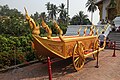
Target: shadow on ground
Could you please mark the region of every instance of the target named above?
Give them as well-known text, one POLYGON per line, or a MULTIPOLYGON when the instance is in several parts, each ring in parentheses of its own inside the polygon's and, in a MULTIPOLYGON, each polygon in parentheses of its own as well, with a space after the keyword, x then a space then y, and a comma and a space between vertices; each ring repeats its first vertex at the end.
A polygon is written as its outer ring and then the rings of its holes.
MULTIPOLYGON (((45 64, 40 63, 36 63, 25 67, 19 68, 13 70, 7 71, 9 72, 1 73, 0 76, 0 80, 31 80, 36 79, 40 80, 49 79, 48 72, 48 68, 47 63, 45 64)), ((76 72, 76 71, 73 66, 72 59, 73 58, 69 58, 64 60, 58 60, 60 59, 51 61, 53 62, 51 66, 52 70, 52 78, 56 78, 59 77, 72 73, 76 72)), ((85 64, 86 64, 90 61, 94 59, 92 58, 87 58, 85 64)))

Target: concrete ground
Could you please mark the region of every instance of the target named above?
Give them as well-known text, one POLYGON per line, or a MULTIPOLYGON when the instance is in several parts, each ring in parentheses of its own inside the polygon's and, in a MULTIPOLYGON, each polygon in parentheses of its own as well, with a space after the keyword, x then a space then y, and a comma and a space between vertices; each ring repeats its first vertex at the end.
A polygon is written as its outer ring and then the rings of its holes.
MULTIPOLYGON (((52 63, 52 80, 120 80, 120 50, 116 50, 116 57, 112 57, 113 53, 113 50, 105 49, 105 50, 100 52, 99 57, 99 68, 95 68, 96 62, 96 60, 94 60, 91 58, 87 59, 84 66, 80 71, 76 72, 73 67, 72 62, 72 60, 70 59, 62 60, 52 63)), ((25 67, 13 69, 3 73, 2 71, 0 74, 0 80, 49 80, 47 65, 48 64, 36 63, 25 67)))

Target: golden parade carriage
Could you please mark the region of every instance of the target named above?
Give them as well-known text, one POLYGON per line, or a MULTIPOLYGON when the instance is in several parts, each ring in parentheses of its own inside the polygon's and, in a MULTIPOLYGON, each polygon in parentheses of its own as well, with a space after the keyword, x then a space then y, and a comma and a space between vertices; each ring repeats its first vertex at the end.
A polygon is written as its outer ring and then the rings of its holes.
POLYGON ((46 30, 47 34, 47 37, 43 37, 39 36, 40 32, 40 29, 39 24, 37 27, 36 24, 33 19, 29 16, 25 8, 26 14, 26 20, 29 22, 31 30, 32 30, 32 35, 33 39, 34 47, 36 51, 37 56, 43 55, 43 56, 59 58, 66 59, 72 57, 73 61, 74 68, 78 71, 79 70, 82 68, 85 62, 85 59, 90 56, 93 55, 94 58, 97 59, 97 64, 98 62, 98 55, 99 51, 103 50, 105 46, 105 41, 103 46, 101 49, 99 46, 98 34, 97 31, 95 36, 92 28, 94 27, 92 27, 90 28, 90 32, 89 35, 86 35, 86 28, 84 31, 84 35, 82 36, 77 35, 75 36, 63 36, 63 32, 62 31, 56 22, 54 20, 54 25, 58 32, 59 32, 59 36, 53 37, 51 36, 52 32, 51 30, 46 23, 42 20, 42 24, 41 22, 42 27, 46 30))

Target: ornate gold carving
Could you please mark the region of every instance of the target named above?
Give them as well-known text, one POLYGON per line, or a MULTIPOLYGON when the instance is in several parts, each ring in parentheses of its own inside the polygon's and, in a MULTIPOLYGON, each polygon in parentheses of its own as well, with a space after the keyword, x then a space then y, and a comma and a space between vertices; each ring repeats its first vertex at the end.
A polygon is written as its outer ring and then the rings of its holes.
POLYGON ((117 7, 117 16, 120 16, 120 0, 116 0, 117 5, 116 9, 117 7))
MULTIPOLYGON (((120 16, 120 0, 109 0, 110 3, 109 4, 106 8, 107 9, 106 16, 110 21, 114 19, 116 16, 120 16)), ((98 8, 100 12, 99 11, 100 19, 101 20, 102 20, 103 6, 103 2, 97 4, 98 6, 98 8)))
POLYGON ((45 29, 48 34, 47 33, 47 38, 50 39, 51 39, 51 36, 52 32, 50 28, 48 26, 44 21, 42 18, 42 23, 41 23, 43 28, 45 29))
POLYGON ((110 2, 107 8, 116 8, 116 1, 114 0, 110 0, 110 2))
POLYGON ((65 56, 72 56, 73 50, 75 43, 76 42, 71 42, 67 45, 66 46, 66 51, 64 51, 68 54, 65 56))
POLYGON ((37 27, 36 24, 33 19, 29 16, 27 11, 25 7, 24 10, 25 8, 26 18, 26 19, 29 23, 30 27, 32 31, 32 34, 39 35, 40 34, 40 30, 38 29, 40 28, 39 25, 37 27))
POLYGON ((64 41, 63 38, 62 34, 63 36, 63 32, 55 21, 54 22, 55 27, 59 33, 59 37, 61 41, 64 41))
POLYGON ((48 44, 52 49, 62 54, 63 52, 63 46, 51 44, 48 44))
POLYGON ((117 13, 117 9, 115 8, 112 8, 108 9, 109 14, 108 15, 108 19, 111 21, 116 17, 117 13))

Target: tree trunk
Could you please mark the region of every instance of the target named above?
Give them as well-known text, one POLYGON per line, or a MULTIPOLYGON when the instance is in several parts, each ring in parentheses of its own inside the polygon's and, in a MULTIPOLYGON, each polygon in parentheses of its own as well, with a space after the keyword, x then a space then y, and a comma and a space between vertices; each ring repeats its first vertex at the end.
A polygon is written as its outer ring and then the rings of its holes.
POLYGON ((93 12, 91 12, 91 21, 93 24, 93 12))

